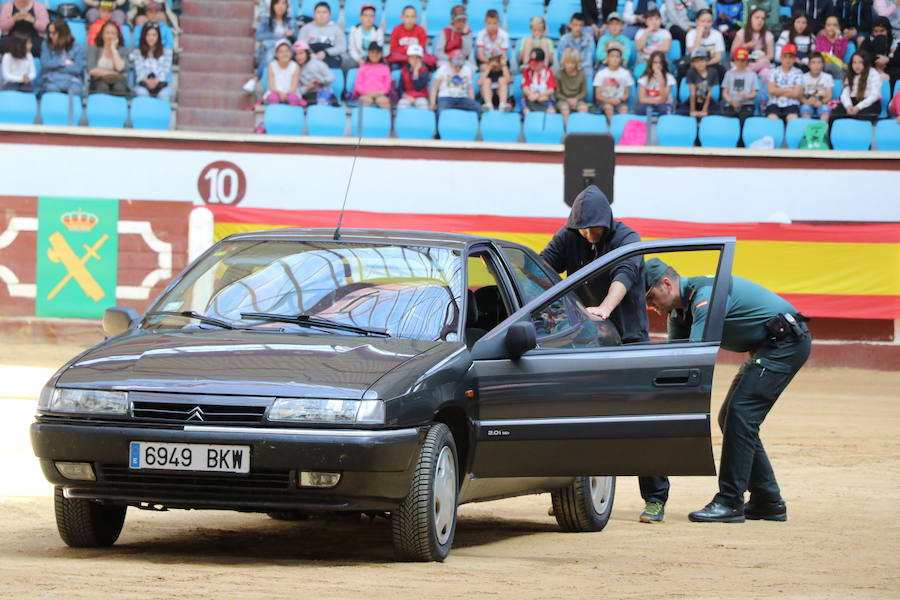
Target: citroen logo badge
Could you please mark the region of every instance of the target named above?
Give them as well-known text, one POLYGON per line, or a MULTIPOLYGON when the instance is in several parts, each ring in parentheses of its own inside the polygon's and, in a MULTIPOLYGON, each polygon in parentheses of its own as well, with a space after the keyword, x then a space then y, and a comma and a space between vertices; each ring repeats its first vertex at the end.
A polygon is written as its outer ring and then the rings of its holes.
POLYGON ((196 405, 189 413, 186 420, 190 421, 193 420, 200 421, 204 421, 204 416, 202 408, 196 405))

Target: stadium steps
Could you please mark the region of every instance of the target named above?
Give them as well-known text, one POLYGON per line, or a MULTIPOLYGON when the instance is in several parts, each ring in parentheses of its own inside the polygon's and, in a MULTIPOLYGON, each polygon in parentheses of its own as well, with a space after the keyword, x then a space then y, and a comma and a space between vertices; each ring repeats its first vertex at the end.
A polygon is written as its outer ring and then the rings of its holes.
POLYGON ((253 55, 255 44, 252 27, 256 0, 186 0, 183 5, 181 47, 178 104, 176 119, 176 129, 235 132, 251 132, 255 123, 254 112, 245 110, 250 102, 241 89, 249 74, 253 72, 253 55))

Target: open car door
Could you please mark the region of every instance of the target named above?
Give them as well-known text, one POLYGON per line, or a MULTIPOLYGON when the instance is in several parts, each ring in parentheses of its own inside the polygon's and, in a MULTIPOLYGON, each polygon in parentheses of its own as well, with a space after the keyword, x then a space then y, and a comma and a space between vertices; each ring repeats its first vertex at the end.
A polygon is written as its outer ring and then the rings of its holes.
MULTIPOLYGON (((557 283, 499 324, 473 346, 472 353, 478 384, 478 411, 473 469, 475 477, 529 477, 595 475, 715 475, 710 436, 710 398, 714 366, 721 339, 735 243, 734 237, 648 241, 619 248, 557 283), (674 340, 621 345, 610 323, 594 319, 584 309, 579 290, 598 275, 626 261, 652 254, 665 258, 670 251, 689 258, 696 252, 711 256, 717 271, 703 341, 674 340), (518 357, 514 354, 535 345, 518 357)), ((709 273, 679 273, 683 277, 709 273)))

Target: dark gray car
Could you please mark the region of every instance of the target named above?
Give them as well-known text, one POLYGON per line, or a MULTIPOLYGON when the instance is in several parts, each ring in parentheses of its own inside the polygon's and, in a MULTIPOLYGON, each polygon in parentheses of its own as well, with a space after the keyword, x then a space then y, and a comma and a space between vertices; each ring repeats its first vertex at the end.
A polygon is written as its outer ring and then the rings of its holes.
POLYGON ((710 438, 709 398, 726 299, 734 242, 731 238, 653 241, 620 248, 562 281, 531 249, 504 240, 436 233, 345 230, 337 241, 332 230, 279 230, 234 235, 219 242, 174 280, 143 316, 130 309, 109 309, 103 321, 109 338, 70 361, 51 378, 41 396, 31 441, 46 478, 55 485, 56 518, 61 538, 71 546, 105 546, 118 539, 128 506, 149 509, 224 509, 298 515, 343 512, 389 515, 398 559, 444 560, 453 542, 458 503, 550 491, 557 521, 567 531, 600 531, 610 518, 617 475, 714 475, 710 438), (633 256, 670 251, 716 253, 718 274, 704 340, 622 345, 613 327, 585 312, 580 291, 598 274, 633 256))

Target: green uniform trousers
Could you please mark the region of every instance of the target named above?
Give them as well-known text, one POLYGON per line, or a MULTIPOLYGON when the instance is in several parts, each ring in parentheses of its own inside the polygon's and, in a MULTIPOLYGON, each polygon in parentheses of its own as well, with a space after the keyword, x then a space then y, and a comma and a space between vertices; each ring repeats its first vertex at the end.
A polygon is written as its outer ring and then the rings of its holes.
POLYGON ((733 381, 719 414, 718 421, 723 434, 723 443, 719 474, 719 492, 713 500, 736 509, 744 504, 744 491, 749 491, 754 502, 773 502, 781 500, 781 494, 771 465, 759 436, 760 426, 777 399, 808 358, 811 348, 811 338, 808 331, 799 340, 793 337, 769 343, 751 352, 751 358, 743 364, 733 381))

